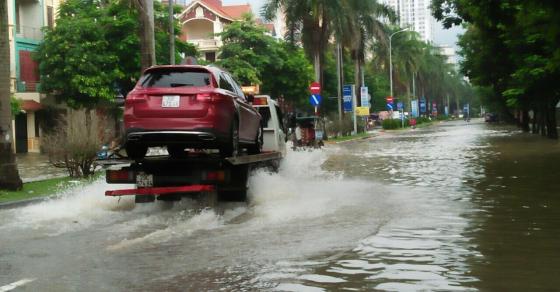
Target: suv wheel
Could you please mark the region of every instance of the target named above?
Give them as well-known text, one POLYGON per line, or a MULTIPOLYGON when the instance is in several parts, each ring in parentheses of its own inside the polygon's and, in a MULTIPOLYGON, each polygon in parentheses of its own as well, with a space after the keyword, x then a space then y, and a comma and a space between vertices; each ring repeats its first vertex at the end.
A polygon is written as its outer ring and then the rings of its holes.
POLYGON ((239 150, 239 134, 238 123, 237 119, 233 120, 230 132, 231 133, 230 138, 231 136, 229 143, 221 148, 220 151, 221 156, 225 158, 228 157, 234 157, 238 156, 239 150))
POLYGON ((256 135, 255 143, 248 148, 248 153, 251 154, 258 154, 262 152, 262 148, 264 143, 263 138, 263 128, 264 127, 260 126, 257 132, 257 137, 256 135))

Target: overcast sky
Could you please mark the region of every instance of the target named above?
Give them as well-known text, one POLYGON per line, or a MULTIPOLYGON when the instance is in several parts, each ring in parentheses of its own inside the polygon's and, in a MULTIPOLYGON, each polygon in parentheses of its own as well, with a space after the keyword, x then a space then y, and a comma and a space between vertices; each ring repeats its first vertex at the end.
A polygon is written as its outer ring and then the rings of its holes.
MULTIPOLYGON (((463 29, 459 27, 455 27, 449 30, 446 30, 438 23, 434 30, 434 42, 441 45, 445 44, 450 45, 457 48, 456 44, 457 40, 457 34, 461 34, 463 31, 463 29)), ((263 5, 267 0, 222 0, 224 5, 237 4, 243 4, 247 3, 251 4, 254 13, 260 16, 260 10, 263 5)))

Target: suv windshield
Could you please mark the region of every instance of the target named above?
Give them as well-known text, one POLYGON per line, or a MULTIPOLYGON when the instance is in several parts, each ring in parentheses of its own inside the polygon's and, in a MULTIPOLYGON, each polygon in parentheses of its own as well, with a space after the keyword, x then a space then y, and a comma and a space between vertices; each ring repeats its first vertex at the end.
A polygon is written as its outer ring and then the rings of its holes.
POLYGON ((211 73, 205 72, 179 71, 175 69, 170 70, 156 70, 147 72, 140 80, 141 86, 146 88, 155 87, 200 87, 209 86, 211 82, 211 73))

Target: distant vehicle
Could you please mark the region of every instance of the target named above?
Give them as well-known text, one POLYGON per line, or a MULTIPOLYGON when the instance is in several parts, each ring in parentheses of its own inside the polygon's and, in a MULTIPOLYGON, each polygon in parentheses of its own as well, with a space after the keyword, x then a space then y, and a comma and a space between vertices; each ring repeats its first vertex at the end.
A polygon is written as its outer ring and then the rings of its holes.
POLYGON ((314 116, 307 117, 297 117, 296 120, 297 124, 299 124, 302 132, 301 146, 314 147, 319 147, 323 146, 324 134, 322 122, 321 118, 314 116))
POLYGON ((228 72, 215 67, 190 65, 172 65, 168 66, 155 66, 146 70, 134 89, 129 93, 125 101, 124 121, 125 127, 125 148, 130 159, 140 159, 144 157, 149 147, 166 146, 170 156, 180 156, 185 154, 185 148, 200 149, 218 149, 223 157, 236 156, 245 147, 250 154, 260 153, 262 146, 262 134, 261 117, 257 110, 248 102, 240 87, 228 72))
POLYGON ((497 122, 498 120, 498 116, 496 114, 492 113, 486 113, 484 116, 485 123, 486 122, 490 123, 493 122, 497 122))

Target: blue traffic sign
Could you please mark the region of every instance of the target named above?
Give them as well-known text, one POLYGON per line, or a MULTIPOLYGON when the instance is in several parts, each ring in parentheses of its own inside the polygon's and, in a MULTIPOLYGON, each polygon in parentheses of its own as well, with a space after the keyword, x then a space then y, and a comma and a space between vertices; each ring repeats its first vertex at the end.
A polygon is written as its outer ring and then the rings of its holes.
POLYGON ((403 110, 403 103, 402 102, 398 102, 397 105, 397 109, 399 110, 403 110))
POLYGON ((422 113, 426 113, 427 109, 426 108, 426 99, 424 98, 423 97, 420 101, 420 112, 422 113))
POLYGON ((393 110, 393 104, 391 103, 387 103, 387 109, 391 111, 393 110))
POLYGON ((353 112, 353 104, 352 100, 353 98, 352 85, 344 85, 343 88, 343 104, 344 112, 353 112))
POLYGON ((322 99, 321 95, 316 94, 312 94, 314 95, 311 95, 309 100, 311 105, 313 106, 317 106, 321 104, 322 99))

